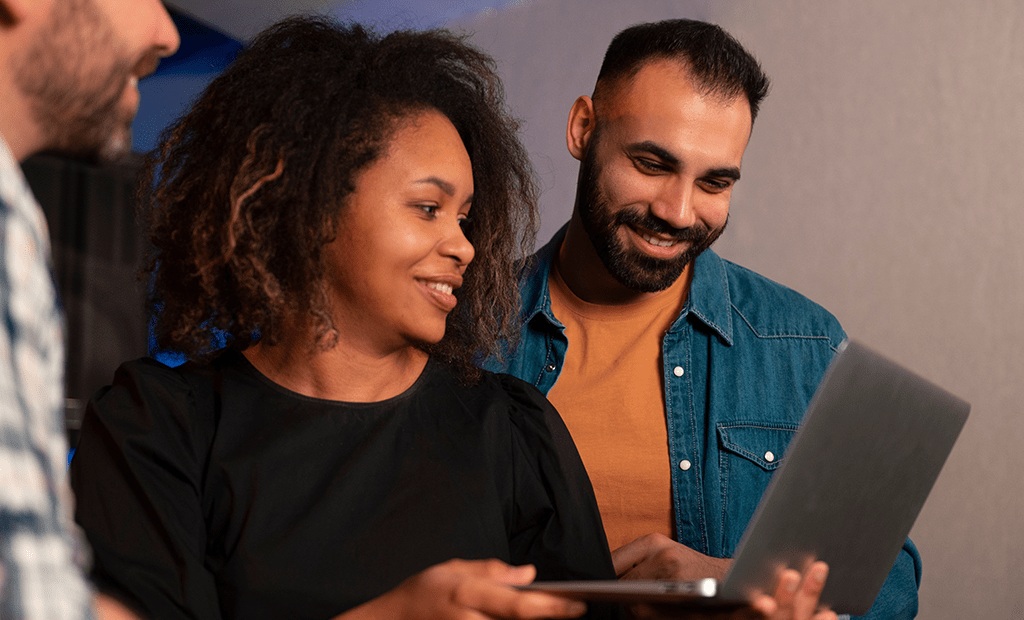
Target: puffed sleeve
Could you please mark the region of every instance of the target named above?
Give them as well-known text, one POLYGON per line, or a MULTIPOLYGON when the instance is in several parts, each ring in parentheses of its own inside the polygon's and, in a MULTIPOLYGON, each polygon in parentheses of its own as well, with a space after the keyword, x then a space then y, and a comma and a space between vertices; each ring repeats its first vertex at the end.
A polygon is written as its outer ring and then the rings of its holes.
POLYGON ((204 462, 213 436, 212 412, 204 416, 197 406, 193 382, 180 372, 147 358, 120 366, 111 385, 100 391, 89 404, 71 469, 72 486, 77 499, 76 520, 86 532, 94 554, 93 578, 98 588, 136 607, 143 615, 154 620, 186 618, 217 619, 220 613, 214 578, 204 566, 206 539, 202 499, 204 462))
POLYGON ((556 410, 536 388, 509 375, 500 375, 500 379, 512 402, 511 418, 514 431, 514 478, 516 501, 516 526, 510 542, 513 561, 528 561, 537 565, 539 580, 588 579, 615 579, 615 574, 592 486, 570 435, 556 410))

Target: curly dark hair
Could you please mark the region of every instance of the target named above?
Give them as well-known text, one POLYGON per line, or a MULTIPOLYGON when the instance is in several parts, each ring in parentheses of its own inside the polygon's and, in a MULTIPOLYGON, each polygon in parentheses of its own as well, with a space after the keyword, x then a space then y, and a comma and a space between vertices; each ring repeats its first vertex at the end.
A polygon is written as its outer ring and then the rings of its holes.
POLYGON ((344 206, 361 171, 384 154, 389 140, 404 119, 432 109, 444 114, 458 131, 471 158, 475 197, 467 237, 476 250, 441 342, 422 348, 456 368, 467 381, 479 377, 474 361, 497 351, 499 342, 515 340, 519 304, 515 262, 532 253, 537 219, 537 185, 527 155, 517 136, 519 124, 506 113, 502 84, 490 57, 448 30, 402 31, 380 36, 357 24, 341 24, 319 17, 291 17, 258 35, 225 72, 212 82, 191 110, 163 133, 160 147, 146 158, 139 209, 152 247, 142 274, 152 278, 147 308, 154 317, 157 346, 200 359, 209 358, 223 343, 243 350, 258 340, 273 345, 284 319, 304 316, 313 327, 317 347, 329 349, 338 343, 325 286, 325 247, 344 223, 344 206))

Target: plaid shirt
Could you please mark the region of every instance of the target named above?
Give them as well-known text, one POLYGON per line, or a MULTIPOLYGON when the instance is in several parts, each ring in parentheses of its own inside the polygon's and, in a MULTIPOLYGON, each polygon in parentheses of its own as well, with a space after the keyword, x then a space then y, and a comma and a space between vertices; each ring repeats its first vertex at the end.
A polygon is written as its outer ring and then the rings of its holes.
POLYGON ((91 618, 90 591, 75 558, 82 555, 70 514, 71 497, 66 478, 67 445, 63 427, 63 346, 62 317, 50 268, 49 240, 44 215, 29 189, 20 168, 4 140, 0 137, 0 338, 0 617, 4 620, 53 620, 91 618))

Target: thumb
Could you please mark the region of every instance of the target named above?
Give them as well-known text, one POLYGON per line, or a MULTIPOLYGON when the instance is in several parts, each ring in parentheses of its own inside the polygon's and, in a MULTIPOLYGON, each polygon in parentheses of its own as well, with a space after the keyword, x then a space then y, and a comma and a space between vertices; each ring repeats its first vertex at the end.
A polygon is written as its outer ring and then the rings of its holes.
POLYGON ((536 568, 531 564, 516 566, 505 565, 505 571, 499 574, 492 574, 491 577, 498 582, 513 585, 525 585, 531 583, 536 576, 536 568))

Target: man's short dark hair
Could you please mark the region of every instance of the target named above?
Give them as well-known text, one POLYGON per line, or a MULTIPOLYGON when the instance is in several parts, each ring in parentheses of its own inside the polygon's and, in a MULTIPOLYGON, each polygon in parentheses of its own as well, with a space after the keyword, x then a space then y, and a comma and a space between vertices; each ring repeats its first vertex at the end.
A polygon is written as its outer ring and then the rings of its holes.
POLYGON ((687 68, 697 89, 707 95, 717 95, 730 99, 742 94, 746 96, 751 110, 751 120, 755 119, 761 102, 768 93, 770 82, 756 59, 733 37, 717 25, 691 19, 674 19, 651 23, 637 24, 622 31, 615 36, 607 49, 598 78, 598 90, 602 84, 611 85, 631 78, 650 62, 663 59, 679 61, 687 68))

